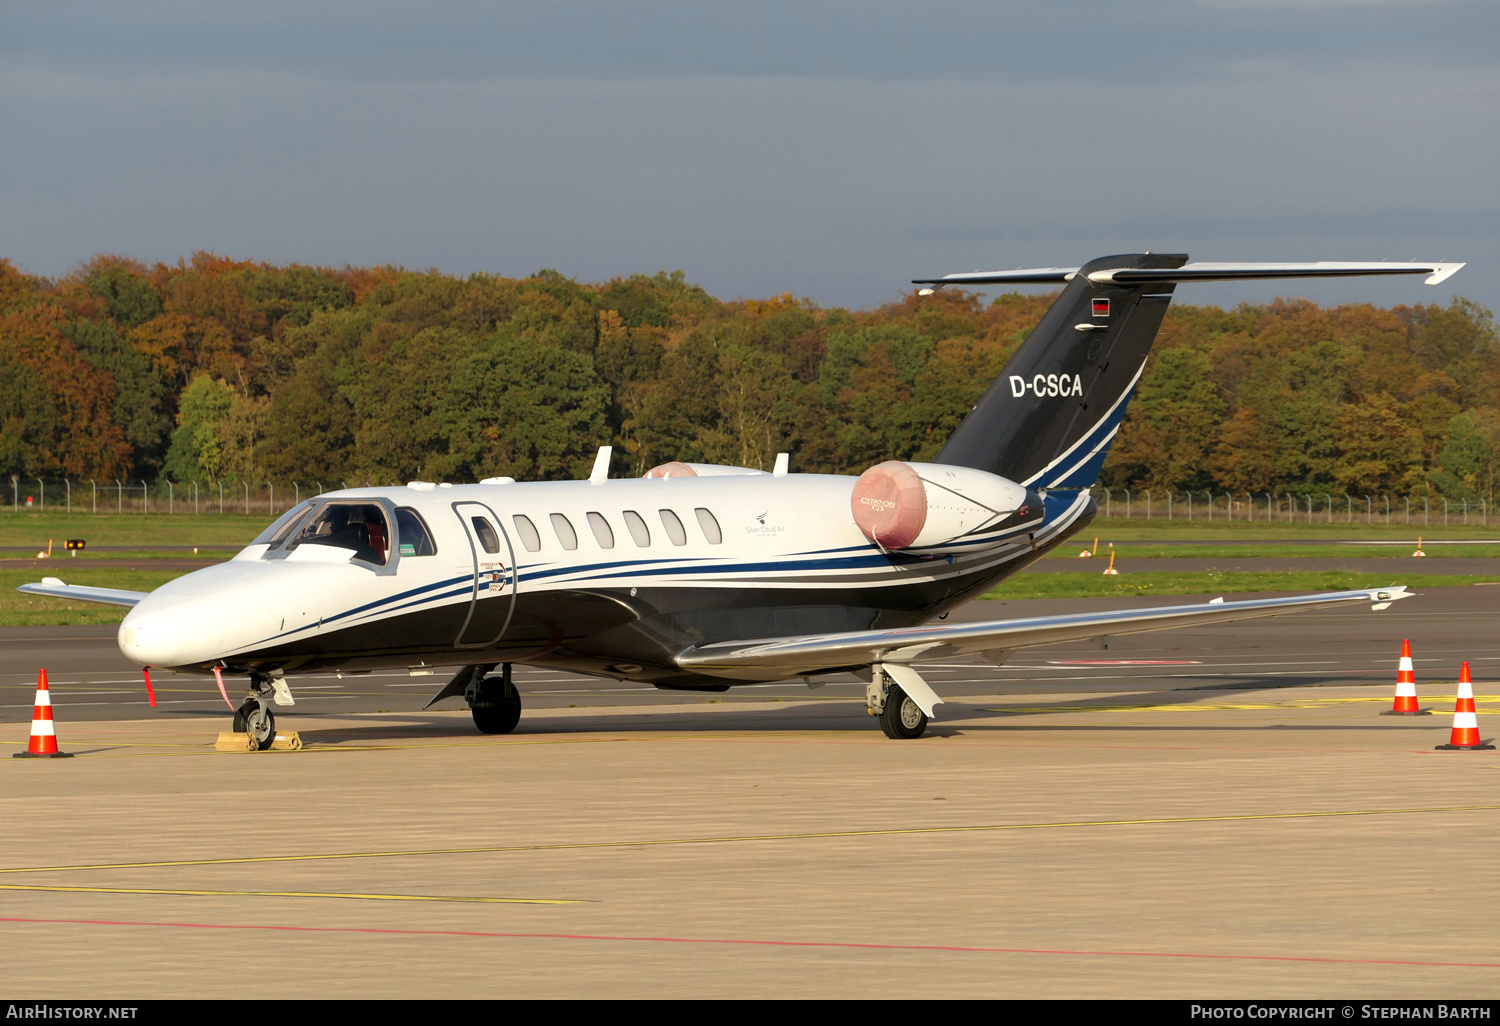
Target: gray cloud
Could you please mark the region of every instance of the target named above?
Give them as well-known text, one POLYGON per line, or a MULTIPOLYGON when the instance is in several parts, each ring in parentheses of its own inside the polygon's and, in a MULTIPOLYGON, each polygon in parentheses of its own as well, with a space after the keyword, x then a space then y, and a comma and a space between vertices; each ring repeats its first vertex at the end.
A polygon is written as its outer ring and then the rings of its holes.
POLYGON ((1491 65, 1500 23, 1500 6, 1486 0, 1434 4, 1348 3, 1195 3, 1190 0, 1060 0, 1050 3, 934 0, 918 5, 902 0, 762 0, 753 4, 704 4, 690 0, 585 0, 399 3, 305 2, 278 0, 227 7, 159 0, 128 4, 65 2, 13 5, 0 40, 0 60, 111 75, 228 68, 389 81, 504 78, 613 78, 781 76, 873 80, 1179 81, 1197 78, 1233 62, 1266 58, 1314 64, 1340 60, 1430 60, 1452 65, 1491 65))
POLYGON ((584 279, 679 267, 721 297, 795 291, 829 304, 867 305, 896 297, 912 276, 983 267, 1080 262, 1098 254, 1147 248, 1215 259, 1465 259, 1472 265, 1441 290, 1393 282, 1204 287, 1184 299, 1232 303, 1293 291, 1322 300, 1439 301, 1456 290, 1500 307, 1499 74, 1474 37, 1499 5, 1258 7, 1211 8, 1164 2, 1135 5, 1072 4, 1002 19, 978 4, 890 5, 756 6, 708 15, 674 3, 506 5, 413 7, 263 6, 204 16, 195 6, 37 6, 5 15, 24 29, 0 36, 0 253, 50 275, 99 250, 172 261, 200 247, 260 260, 373 263, 524 274, 547 265, 584 279))

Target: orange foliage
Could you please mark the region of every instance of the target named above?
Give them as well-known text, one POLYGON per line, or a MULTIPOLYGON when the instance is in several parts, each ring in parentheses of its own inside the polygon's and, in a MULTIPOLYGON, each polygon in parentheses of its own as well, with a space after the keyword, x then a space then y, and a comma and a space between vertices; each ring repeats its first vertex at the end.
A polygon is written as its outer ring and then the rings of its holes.
POLYGON ((114 383, 111 375, 95 371, 61 332, 69 317, 65 311, 54 305, 35 306, 0 317, 0 339, 4 340, 8 354, 22 361, 38 374, 44 384, 47 405, 20 412, 30 422, 23 431, 41 451, 38 470, 80 476, 88 474, 111 476, 127 468, 130 449, 119 426, 112 421, 111 409, 114 398, 114 383))
POLYGON ((128 337, 132 346, 149 360, 164 378, 185 387, 196 370, 205 370, 215 377, 238 382, 244 379, 245 359, 235 352, 230 334, 218 320, 167 312, 132 330, 128 337))

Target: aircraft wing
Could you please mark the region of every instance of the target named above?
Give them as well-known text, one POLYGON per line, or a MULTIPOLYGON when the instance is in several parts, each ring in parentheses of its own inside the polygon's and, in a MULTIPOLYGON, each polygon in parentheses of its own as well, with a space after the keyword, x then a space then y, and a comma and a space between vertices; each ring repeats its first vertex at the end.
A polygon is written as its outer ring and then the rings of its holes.
POLYGON ((150 593, 146 592, 67 585, 61 579, 46 577, 39 583, 30 583, 19 586, 17 590, 21 592, 59 598, 130 607, 134 606, 150 593))
POLYGON ((937 623, 907 628, 862 631, 714 643, 687 648, 675 660, 680 667, 716 677, 765 680, 768 670, 791 677, 875 664, 892 664, 1082 640, 1099 637, 1185 627, 1369 602, 1376 611, 1411 595, 1402 585, 1388 588, 1185 605, 952 624, 937 623))

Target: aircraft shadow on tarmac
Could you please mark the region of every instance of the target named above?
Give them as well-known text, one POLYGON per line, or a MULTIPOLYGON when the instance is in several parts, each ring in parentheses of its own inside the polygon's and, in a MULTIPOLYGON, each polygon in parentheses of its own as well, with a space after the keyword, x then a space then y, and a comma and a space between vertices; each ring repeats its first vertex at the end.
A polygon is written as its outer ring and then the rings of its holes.
MULTIPOLYGON (((613 708, 604 715, 591 715, 587 709, 568 716, 549 715, 550 709, 526 714, 515 732, 494 738, 522 740, 539 735, 608 735, 665 732, 692 735, 774 732, 792 734, 804 731, 878 735, 871 720, 855 702, 810 706, 800 705, 716 708, 710 715, 696 710, 623 712, 613 708)), ((1356 731, 1394 729, 1432 731, 1432 722, 1394 723, 1372 717, 1368 723, 1124 724, 1098 723, 1025 723, 1023 718, 1109 711, 1128 704, 1130 711, 1149 715, 1152 706, 1175 706, 1210 700, 1226 688, 1219 684, 1208 688, 1167 690, 1123 696, 1097 696, 1069 701, 1042 701, 1012 710, 963 701, 946 702, 947 717, 964 719, 962 726, 933 721, 926 737, 953 737, 967 733, 1108 731, 1130 733, 1170 731, 1246 732, 1327 730, 1356 731)), ((451 740, 485 741, 464 718, 398 713, 394 722, 375 720, 367 714, 318 714, 320 721, 339 720, 345 725, 299 731, 305 744, 329 746, 354 743, 451 740)), ((279 725, 285 730, 298 729, 295 717, 284 717, 279 725)), ((1281 682, 1273 686, 1280 689, 1297 685, 1281 682)), ((1327 683, 1311 677, 1306 683, 1327 683)))

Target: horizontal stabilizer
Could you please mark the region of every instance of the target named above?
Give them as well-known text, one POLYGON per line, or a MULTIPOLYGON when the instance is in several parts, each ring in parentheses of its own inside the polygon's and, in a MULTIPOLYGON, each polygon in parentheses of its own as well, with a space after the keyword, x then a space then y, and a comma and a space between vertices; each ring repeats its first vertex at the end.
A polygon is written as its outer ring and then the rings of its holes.
POLYGON ((24 593, 41 595, 49 597, 114 605, 132 607, 150 594, 145 592, 68 585, 56 578, 45 578, 39 583, 30 583, 19 586, 17 590, 24 593))
MULTIPOLYGON (((914 284, 934 286, 938 288, 952 284, 1016 284, 1039 283, 1065 283, 1073 279, 1080 267, 1050 267, 1043 268, 1018 269, 1006 271, 956 273, 933 279, 913 279, 914 284)), ((924 294, 931 290, 923 289, 924 294)))
POLYGON ((763 681, 770 673, 788 677, 875 664, 892 664, 1090 639, 1098 637, 1193 626, 1282 614, 1309 609, 1369 603, 1377 610, 1411 595, 1401 585, 1387 588, 1140 609, 1081 613, 998 621, 930 625, 896 629, 847 632, 796 637, 724 642, 688 648, 675 659, 679 667, 712 676, 763 681))
MULTIPOLYGON (((1088 273, 1089 281, 1100 284, 1137 285, 1217 281, 1238 281, 1424 274, 1426 284, 1437 285, 1465 266, 1462 262, 1412 262, 1408 263, 1321 261, 1317 262, 1241 263, 1191 262, 1177 268, 1100 268, 1088 273)), ((1053 268, 957 273, 938 278, 914 279, 912 283, 928 286, 923 292, 949 285, 1060 283, 1071 281, 1081 268, 1053 268)))

